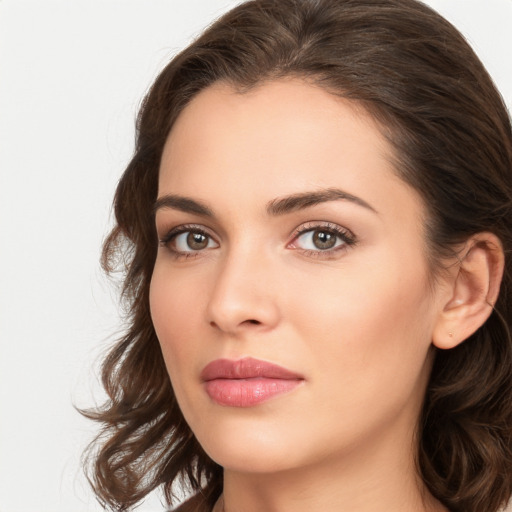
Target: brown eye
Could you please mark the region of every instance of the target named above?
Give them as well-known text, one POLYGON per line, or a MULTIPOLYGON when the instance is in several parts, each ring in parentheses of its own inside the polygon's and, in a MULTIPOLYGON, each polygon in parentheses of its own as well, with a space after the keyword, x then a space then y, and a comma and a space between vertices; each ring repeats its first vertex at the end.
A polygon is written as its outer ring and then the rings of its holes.
POLYGON ((336 244, 337 235, 329 232, 317 230, 313 232, 312 238, 312 242, 317 249, 321 250, 325 250, 333 248, 336 244))
POLYGON ((340 251, 356 244, 356 239, 353 233, 347 229, 334 223, 324 224, 315 224, 312 222, 301 225, 296 231, 296 235, 294 239, 288 247, 294 249, 302 250, 304 255, 328 258, 341 255, 340 251))
POLYGON ((341 234, 325 229, 318 228, 304 231, 297 238, 295 244, 298 248, 313 251, 327 251, 334 249, 347 243, 347 242, 341 234))
POLYGON ((205 249, 208 245, 208 237, 202 233, 194 232, 189 232, 187 237, 186 242, 189 248, 195 251, 205 249))
POLYGON ((171 233, 165 238, 161 240, 161 244, 177 254, 181 254, 199 252, 208 249, 217 248, 219 245, 211 236, 199 229, 188 228, 178 232, 179 233, 171 233))

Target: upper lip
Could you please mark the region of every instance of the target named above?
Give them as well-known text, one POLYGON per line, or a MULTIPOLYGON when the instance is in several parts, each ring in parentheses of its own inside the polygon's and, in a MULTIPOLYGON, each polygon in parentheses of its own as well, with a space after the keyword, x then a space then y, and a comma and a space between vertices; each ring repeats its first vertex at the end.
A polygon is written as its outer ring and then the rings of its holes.
POLYGON ((218 359, 211 362, 205 366, 200 375, 201 379, 206 382, 217 379, 242 379, 261 378, 293 380, 303 380, 301 375, 273 363, 248 357, 237 360, 225 359, 218 359))

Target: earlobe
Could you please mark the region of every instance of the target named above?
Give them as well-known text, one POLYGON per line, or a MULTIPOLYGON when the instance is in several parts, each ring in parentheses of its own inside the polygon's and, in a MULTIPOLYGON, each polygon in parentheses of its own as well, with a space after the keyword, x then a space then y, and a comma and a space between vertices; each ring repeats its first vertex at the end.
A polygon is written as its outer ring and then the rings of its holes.
POLYGON ((433 344, 439 349, 450 349, 464 341, 483 325, 490 315, 498 296, 504 267, 504 255, 501 243, 493 233, 479 233, 468 240, 458 264, 455 277, 451 283, 449 297, 442 306, 433 334, 433 344))

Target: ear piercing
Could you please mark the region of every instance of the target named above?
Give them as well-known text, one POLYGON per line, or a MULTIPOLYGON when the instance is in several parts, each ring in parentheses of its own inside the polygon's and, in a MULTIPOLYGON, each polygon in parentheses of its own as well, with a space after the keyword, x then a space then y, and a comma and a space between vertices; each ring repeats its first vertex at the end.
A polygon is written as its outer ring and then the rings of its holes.
POLYGON ((453 336, 453 332, 448 332, 448 335, 451 339, 453 336))

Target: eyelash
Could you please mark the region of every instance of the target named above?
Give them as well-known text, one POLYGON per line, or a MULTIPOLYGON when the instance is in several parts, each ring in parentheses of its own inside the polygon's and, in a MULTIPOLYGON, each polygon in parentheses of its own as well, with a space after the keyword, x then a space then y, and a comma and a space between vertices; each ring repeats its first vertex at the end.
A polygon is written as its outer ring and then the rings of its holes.
POLYGON ((166 235, 159 240, 159 245, 168 249, 176 259, 185 259, 198 257, 202 251, 201 250, 193 251, 179 251, 171 247, 171 244, 179 235, 190 232, 200 234, 212 240, 213 240, 213 237, 199 225, 189 224, 178 226, 168 231, 166 235))
MULTIPOLYGON (((332 248, 324 250, 318 249, 305 249, 294 247, 294 249, 300 251, 304 256, 327 259, 332 259, 336 257, 339 252, 344 251, 357 244, 357 240, 354 234, 349 230, 333 223, 325 222, 309 222, 299 226, 292 234, 292 240, 287 245, 288 248, 297 241, 303 235, 310 232, 324 232, 332 235, 341 240, 342 243, 332 248)), ((168 231, 166 235, 159 240, 159 245, 168 249, 171 254, 177 259, 186 259, 199 257, 206 249, 199 250, 179 251, 173 248, 170 244, 180 235, 189 232, 202 235, 211 240, 216 241, 201 225, 187 224, 178 226, 168 231)))
POLYGON ((298 238, 309 232, 323 232, 333 235, 341 240, 341 244, 329 249, 324 250, 318 249, 314 250, 310 249, 303 249, 297 248, 304 256, 327 259, 332 259, 338 256, 339 252, 348 250, 352 246, 356 245, 357 241, 356 237, 351 231, 336 224, 328 222, 308 222, 300 226, 294 231, 292 240, 288 245, 295 243, 298 238))

